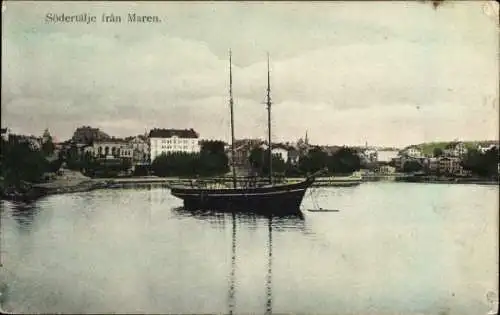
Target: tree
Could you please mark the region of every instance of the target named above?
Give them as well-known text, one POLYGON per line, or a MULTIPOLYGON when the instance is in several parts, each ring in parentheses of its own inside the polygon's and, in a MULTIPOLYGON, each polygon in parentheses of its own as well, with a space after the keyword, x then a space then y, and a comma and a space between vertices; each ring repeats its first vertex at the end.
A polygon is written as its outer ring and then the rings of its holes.
POLYGON ((193 162, 193 167, 197 170, 200 175, 210 175, 223 174, 229 172, 229 161, 227 156, 225 152, 225 146, 224 142, 220 141, 203 141, 198 159, 194 158, 193 162))
POLYGON ((166 154, 163 153, 154 159, 151 168, 156 176, 191 176, 206 173, 206 169, 210 167, 206 164, 204 165, 200 161, 200 154, 194 153, 176 152, 166 154))
POLYGON ((439 147, 435 147, 433 150, 433 156, 435 157, 439 157, 444 155, 444 153, 443 149, 439 147))
POLYGON ((360 158, 355 150, 347 147, 343 147, 328 158, 328 165, 327 163, 328 168, 331 173, 344 174, 349 174, 355 172, 361 168, 361 162, 360 158))
POLYGON ((497 147, 494 147, 484 153, 482 153, 475 149, 469 149, 461 164, 465 169, 469 170, 473 173, 477 175, 485 177, 498 175, 498 163, 500 162, 499 155, 499 151, 497 147))
POLYGON ((30 182, 41 182, 43 179, 43 175, 48 169, 48 164, 41 151, 32 149, 28 143, 15 141, 9 142, 2 141, 1 170, 5 181, 8 186, 19 186, 23 181, 30 182))
POLYGON ((42 145, 41 150, 45 156, 49 156, 53 155, 55 148, 55 146, 53 142, 51 136, 49 139, 42 143, 42 145))
POLYGON ((421 163, 415 160, 411 160, 409 161, 408 161, 403 164, 403 172, 407 173, 411 173, 418 172, 423 170, 423 167, 421 163))
POLYGON ((264 155, 265 151, 261 148, 260 147, 256 147, 251 150, 249 157, 249 162, 252 168, 253 169, 259 172, 262 172, 265 160, 264 159, 264 155))
POLYGON ((75 144, 71 144, 71 145, 64 154, 66 163, 68 169, 73 170, 79 170, 81 169, 80 156, 78 148, 75 144))
MULTIPOLYGON (((249 161, 253 169, 262 176, 268 176, 270 171, 269 168, 269 151, 258 147, 252 150, 249 157, 249 161)), ((273 154, 272 157, 272 167, 273 173, 285 173, 286 167, 286 162, 282 159, 281 155, 273 154)))
POLYGON ((318 146, 309 151, 307 155, 299 160, 299 168, 302 173, 313 173, 322 169, 328 165, 328 154, 322 150, 318 146))

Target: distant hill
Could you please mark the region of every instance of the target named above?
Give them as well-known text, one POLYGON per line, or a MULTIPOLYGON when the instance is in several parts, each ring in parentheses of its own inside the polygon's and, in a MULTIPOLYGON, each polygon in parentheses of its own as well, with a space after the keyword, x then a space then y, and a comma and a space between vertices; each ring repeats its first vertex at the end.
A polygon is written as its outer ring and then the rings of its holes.
MULTIPOLYGON (((437 148, 445 149, 445 147, 449 144, 458 141, 449 141, 445 142, 434 142, 424 143, 416 145, 420 150, 422 150, 423 154, 432 154, 434 149, 437 148)), ((500 142, 497 140, 484 140, 482 141, 459 141, 464 143, 468 149, 475 148, 480 144, 484 146, 493 144, 497 144, 500 142)))

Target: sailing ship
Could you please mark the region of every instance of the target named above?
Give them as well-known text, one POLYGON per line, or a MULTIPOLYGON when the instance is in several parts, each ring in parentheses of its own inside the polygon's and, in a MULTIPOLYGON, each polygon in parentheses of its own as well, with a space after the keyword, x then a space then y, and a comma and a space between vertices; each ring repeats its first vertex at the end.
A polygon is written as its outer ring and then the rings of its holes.
POLYGON ((183 200, 185 210, 208 210, 237 211, 254 212, 268 214, 291 214, 300 212, 300 205, 307 189, 313 184, 315 177, 322 173, 323 170, 317 172, 296 183, 273 183, 271 140, 271 109, 269 55, 267 59, 267 92, 266 101, 268 116, 268 140, 269 146, 267 151, 269 155, 269 182, 261 186, 253 185, 245 187, 238 186, 235 167, 234 105, 232 89, 232 55, 230 50, 229 55, 229 99, 231 130, 231 151, 232 187, 216 187, 204 185, 202 182, 192 182, 191 185, 174 185, 170 187, 172 195, 183 200))

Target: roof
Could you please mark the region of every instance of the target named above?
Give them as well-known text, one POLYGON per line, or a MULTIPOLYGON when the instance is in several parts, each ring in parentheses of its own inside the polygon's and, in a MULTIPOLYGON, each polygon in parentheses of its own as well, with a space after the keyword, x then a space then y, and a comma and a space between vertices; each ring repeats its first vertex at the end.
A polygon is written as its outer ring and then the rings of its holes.
POLYGON ((151 138, 170 138, 175 136, 179 138, 198 138, 199 134, 191 128, 192 129, 161 129, 155 128, 150 131, 149 136, 151 138))
POLYGON ((7 132, 7 128, 1 128, 1 132, 2 134, 7 132))
POLYGON ((92 143, 97 144, 102 144, 117 143, 121 144, 126 143, 128 143, 128 141, 124 139, 118 138, 110 138, 108 139, 96 140, 92 143))
POLYGON ((124 140, 128 141, 132 141, 138 139, 142 140, 143 141, 148 141, 147 136, 140 134, 139 135, 133 136, 129 136, 124 138, 124 140))

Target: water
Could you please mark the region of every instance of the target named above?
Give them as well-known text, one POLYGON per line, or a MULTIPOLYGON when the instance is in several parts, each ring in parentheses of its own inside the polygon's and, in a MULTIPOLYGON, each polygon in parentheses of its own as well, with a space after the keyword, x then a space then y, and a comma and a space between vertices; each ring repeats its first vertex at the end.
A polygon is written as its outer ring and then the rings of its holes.
POLYGON ((0 280, 4 310, 26 313, 248 313, 401 314, 486 314, 490 308, 486 295, 498 292, 498 187, 473 185, 445 185, 394 183, 365 183, 357 187, 317 189, 303 201, 303 209, 313 209, 317 201, 322 208, 340 210, 332 213, 304 211, 303 217, 270 218, 225 214, 190 214, 177 209, 182 204, 164 188, 106 190, 49 197, 32 206, 21 206, 3 201, 1 217, 2 272, 0 280))

